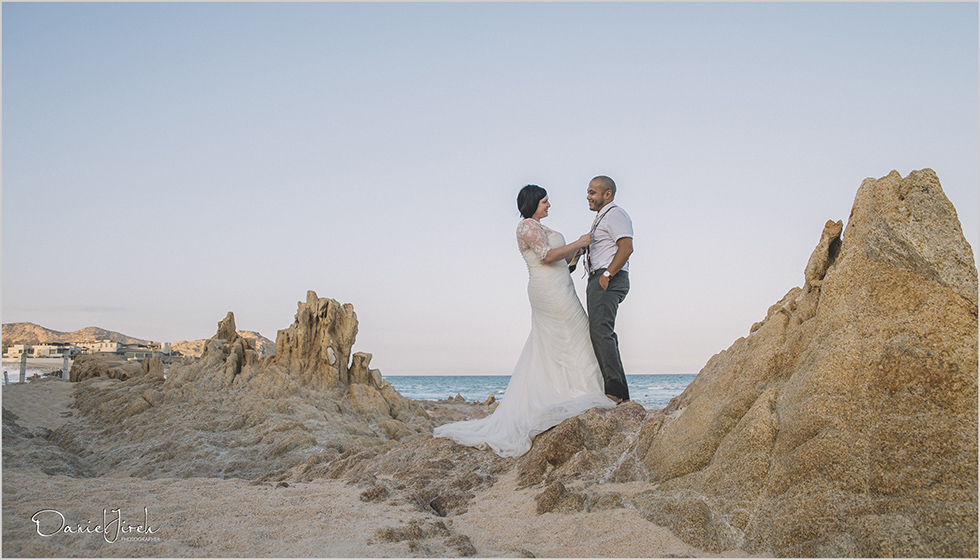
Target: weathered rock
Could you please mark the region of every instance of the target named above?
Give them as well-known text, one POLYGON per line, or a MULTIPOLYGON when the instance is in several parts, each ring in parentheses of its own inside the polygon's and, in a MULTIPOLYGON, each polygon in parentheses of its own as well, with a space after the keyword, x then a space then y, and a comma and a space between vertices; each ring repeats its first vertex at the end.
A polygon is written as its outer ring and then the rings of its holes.
POLYGON ((954 207, 943 193, 938 178, 931 169, 913 172, 904 180, 896 171, 877 181, 869 179, 862 184, 856 196, 844 237, 848 242, 874 270, 900 270, 909 273, 913 279, 927 284, 933 289, 944 287, 962 296, 966 306, 976 308, 978 279, 972 249, 965 239, 954 207))
POLYGON ((386 449, 390 442, 431 431, 431 423, 422 407, 398 394, 370 365, 371 354, 356 353, 352 364, 347 364, 357 326, 352 307, 308 293, 307 302, 300 302, 295 325, 281 332, 276 344, 282 355, 262 359, 248 339, 238 334, 232 312, 219 323, 216 335, 209 340, 200 360, 173 365, 165 380, 160 362, 148 361, 144 367, 147 375, 121 382, 98 379, 81 382, 75 392, 75 405, 83 420, 53 434, 59 445, 80 455, 97 475, 109 473, 141 477, 186 477, 199 476, 257 478, 308 463, 314 456, 319 463, 339 458, 348 450, 386 449), (352 383, 348 371, 355 373, 352 383))
POLYGON ((408 525, 401 527, 389 527, 378 530, 375 534, 375 539, 382 542, 398 542, 407 541, 409 550, 414 556, 431 557, 470 557, 475 556, 477 552, 469 538, 465 535, 454 535, 441 520, 432 523, 413 520, 408 525))
POLYGON ((332 299, 320 298, 312 291, 308 291, 306 303, 299 301, 294 323, 287 329, 279 331, 276 341, 275 364, 309 386, 332 388, 347 386, 350 382, 348 370, 350 362, 350 353, 356 338, 358 323, 352 304, 341 304, 332 299))
POLYGON ((428 434, 415 434, 410 437, 368 450, 352 448, 339 457, 326 458, 311 456, 308 461, 289 470, 272 475, 268 480, 290 480, 305 481, 321 478, 344 478, 351 482, 364 484, 371 495, 383 493, 378 487, 385 487, 388 502, 409 504, 421 511, 444 517, 466 512, 470 502, 479 490, 489 488, 499 475, 513 467, 514 459, 500 457, 490 451, 461 446, 445 438, 433 438, 428 434))
POLYGON ((154 376, 162 379, 164 376, 164 369, 162 359, 158 356, 152 358, 143 360, 141 364, 141 373, 145 376, 154 376))
POLYGON ((350 383, 353 384, 357 383, 367 385, 372 385, 376 387, 380 387, 382 383, 382 378, 380 370, 369 368, 370 362, 373 357, 372 354, 358 352, 353 355, 351 365, 349 371, 350 383))
MULTIPOLYGON (((275 342, 266 338, 256 331, 238 330, 237 334, 249 340, 262 359, 274 355, 275 351, 275 342)), ((200 358, 206 349, 208 339, 199 339, 201 340, 183 341, 174 342, 171 346, 171 352, 179 356, 200 358)))
POLYGON ((591 493, 586 494, 586 500, 584 505, 587 512, 598 511, 603 511, 617 509, 621 509, 625 507, 623 496, 618 492, 611 492, 591 493))
POLYGON ((637 464, 635 449, 629 444, 634 439, 631 435, 638 431, 648 414, 640 404, 630 401, 610 410, 594 408, 579 416, 568 419, 537 437, 530 451, 517 460, 518 480, 521 486, 575 479, 584 479, 599 482, 611 482, 640 479, 640 476, 622 477, 621 472, 637 464))
POLYGON ((2 447, 3 465, 5 469, 13 469, 22 468, 40 472, 53 476, 59 475, 80 478, 86 477, 90 474, 81 460, 74 454, 65 450, 55 442, 49 441, 52 431, 44 427, 27 428, 17 423, 18 416, 3 407, 2 412, 2 447))
POLYGON ((710 551, 736 545, 757 553, 794 556, 977 556, 977 271, 954 210, 931 169, 900 177, 897 173, 862 184, 843 235, 839 223, 829 221, 806 268, 804 288, 791 290, 749 334, 709 361, 685 392, 671 403, 660 426, 641 435, 645 468, 658 490, 641 509, 656 523, 665 523, 688 542, 710 551))
POLYGON ((234 316, 232 312, 228 312, 224 320, 220 321, 219 323, 217 332, 213 338, 223 341, 230 344, 234 342, 239 337, 234 319, 234 316))
POLYGON ((535 497, 536 505, 536 513, 541 514, 554 512, 563 513, 573 513, 585 510, 586 497, 581 493, 568 491, 562 482, 554 482, 547 487, 542 493, 535 497))
POLYGON ((579 491, 571 491, 560 481, 549 483, 544 491, 535 497, 537 514, 552 513, 567 513, 601 511, 623 508, 625 507, 622 494, 618 492, 596 492, 591 490, 579 491))
POLYGON ((389 490, 384 485, 377 485, 361 493, 360 497, 361 501, 368 502, 381 502, 389 496, 389 490))
POLYGON ((450 552, 449 557, 472 557, 477 555, 477 550, 467 535, 454 535, 444 541, 444 544, 450 552))
POLYGON ((73 361, 69 374, 69 379, 72 383, 99 377, 124 380, 139 376, 142 372, 141 364, 128 362, 124 359, 114 355, 98 354, 84 354, 76 357, 73 361))
POLYGON ((632 502, 639 512, 654 524, 668 528, 686 542, 709 552, 718 553, 735 547, 735 539, 725 539, 730 532, 722 520, 713 520, 713 512, 704 498, 695 494, 673 493, 666 494, 658 491, 648 491, 632 498, 632 502))
POLYGON ((181 387, 187 384, 195 384, 198 389, 218 391, 234 386, 244 386, 260 369, 262 359, 254 349, 252 341, 237 334, 233 313, 229 312, 223 320, 219 322, 216 335, 207 341, 199 361, 192 361, 172 367, 168 380, 168 386, 181 387))
POLYGON ((407 526, 401 527, 389 527, 378 530, 375 535, 376 539, 383 542, 397 542, 409 540, 417 541, 435 537, 447 537, 451 534, 444 522, 440 521, 430 523, 413 520, 407 526))

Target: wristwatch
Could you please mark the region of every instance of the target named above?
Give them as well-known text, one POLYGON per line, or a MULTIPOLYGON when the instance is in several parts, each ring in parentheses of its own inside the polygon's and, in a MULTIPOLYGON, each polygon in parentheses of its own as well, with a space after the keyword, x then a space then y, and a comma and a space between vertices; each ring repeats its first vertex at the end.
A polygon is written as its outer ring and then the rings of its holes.
POLYGON ((612 275, 610 274, 608 270, 603 273, 603 275, 604 277, 611 278, 612 275))

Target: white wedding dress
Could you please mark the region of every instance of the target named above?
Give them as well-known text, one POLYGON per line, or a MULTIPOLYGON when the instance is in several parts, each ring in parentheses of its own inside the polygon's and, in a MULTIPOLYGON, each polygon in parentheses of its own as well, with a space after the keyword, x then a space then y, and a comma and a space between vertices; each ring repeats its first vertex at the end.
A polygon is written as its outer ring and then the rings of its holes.
POLYGON ((566 419, 580 414, 594 407, 613 408, 616 404, 605 396, 601 374, 592 348, 587 315, 576 293, 566 262, 562 260, 547 265, 543 260, 548 250, 566 245, 563 236, 532 219, 525 219, 518 225, 518 244, 529 270, 528 293, 532 312, 530 333, 502 399, 493 414, 481 419, 451 423, 435 428, 433 436, 449 438, 463 445, 490 449, 504 457, 521 456, 530 449, 534 437, 566 419))

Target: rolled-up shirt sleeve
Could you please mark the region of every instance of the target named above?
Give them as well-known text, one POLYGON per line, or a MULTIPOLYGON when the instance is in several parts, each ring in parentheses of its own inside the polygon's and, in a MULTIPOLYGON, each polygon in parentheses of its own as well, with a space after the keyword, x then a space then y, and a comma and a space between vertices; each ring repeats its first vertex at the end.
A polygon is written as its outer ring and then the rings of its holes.
POLYGON ((626 212, 617 206, 611 210, 606 218, 605 226, 611 237, 614 241, 624 238, 633 238, 633 229, 631 220, 626 212))

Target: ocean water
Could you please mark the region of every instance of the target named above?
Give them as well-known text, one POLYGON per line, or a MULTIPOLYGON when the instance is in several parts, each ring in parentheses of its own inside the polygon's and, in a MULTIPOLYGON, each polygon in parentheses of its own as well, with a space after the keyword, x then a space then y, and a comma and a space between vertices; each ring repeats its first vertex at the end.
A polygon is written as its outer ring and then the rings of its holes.
MULTIPOLYGON (((460 394, 468 401, 485 401, 490 394, 499 400, 506 398, 505 390, 511 376, 385 376, 384 378, 401 394, 407 398, 415 400, 433 400, 446 399, 460 394)), ((628 374, 627 379, 632 399, 650 410, 665 408, 672 398, 682 393, 697 374, 628 374)))
MULTIPOLYGON (((383 376, 401 395, 414 400, 435 400, 451 398, 460 393, 467 401, 485 401, 490 394, 500 401, 505 397, 505 390, 511 376, 502 375, 498 376, 383 376)), ((697 374, 628 374, 627 379, 632 399, 650 410, 664 408, 672 398, 680 394, 695 378, 697 374)), ((29 378, 62 369, 62 360, 57 360, 58 364, 28 365, 25 377, 29 378)), ((17 383, 19 379, 19 360, 4 360, 3 369, 7 374, 5 383, 17 383)))
MULTIPOLYGON (((25 380, 62 370, 64 366, 63 359, 59 358, 55 359, 51 358, 29 358, 25 371, 25 380)), ((4 375, 4 384, 9 383, 13 384, 19 382, 20 368, 20 359, 2 359, 2 368, 4 375)), ((69 364, 69 369, 72 362, 70 359, 69 364)))

